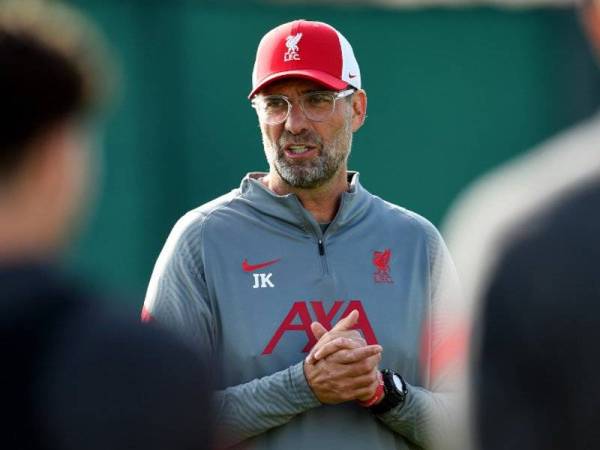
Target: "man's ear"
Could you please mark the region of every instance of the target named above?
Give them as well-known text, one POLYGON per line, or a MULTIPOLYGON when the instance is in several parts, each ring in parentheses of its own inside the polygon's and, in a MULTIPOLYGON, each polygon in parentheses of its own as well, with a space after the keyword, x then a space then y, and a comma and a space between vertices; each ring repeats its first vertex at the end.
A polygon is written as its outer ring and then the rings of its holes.
POLYGON ((352 98, 352 106, 353 110, 352 119, 352 131, 355 132, 364 124, 366 118, 367 104, 367 96, 365 90, 360 89, 355 92, 352 98))

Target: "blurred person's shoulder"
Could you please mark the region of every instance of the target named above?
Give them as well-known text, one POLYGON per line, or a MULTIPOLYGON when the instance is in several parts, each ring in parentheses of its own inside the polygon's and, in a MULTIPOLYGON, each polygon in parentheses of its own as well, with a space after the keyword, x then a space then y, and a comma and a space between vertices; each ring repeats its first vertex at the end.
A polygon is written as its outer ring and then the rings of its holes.
POLYGON ((49 431, 57 436, 59 447, 95 449, 142 448, 147 449, 208 448, 211 437, 210 397, 212 381, 209 377, 209 362, 191 350, 177 337, 153 323, 142 323, 130 308, 119 311, 99 299, 82 297, 79 305, 63 317, 59 329, 53 334, 51 349, 46 354, 43 364, 46 368, 40 391, 41 410, 48 411, 49 431))
POLYGON ((487 448, 494 446, 493 431, 503 419, 517 439, 529 438, 540 444, 536 448, 599 448, 600 436, 597 425, 597 406, 600 402, 600 391, 597 387, 597 376, 600 365, 598 359, 591 356, 600 337, 600 304, 597 297, 600 290, 597 263, 600 258, 600 241, 596 238, 600 226, 600 176, 565 195, 551 205, 536 212, 527 222, 512 230, 510 239, 502 250, 482 303, 483 315, 482 348, 478 390, 482 411, 501 397, 522 397, 514 404, 520 420, 506 419, 492 412, 484 415, 480 431, 487 448), (562 430, 558 439, 542 440, 545 435, 541 431, 549 428, 562 430), (519 367, 517 379, 511 374, 516 373, 508 367, 519 367))
POLYGON ((537 213, 552 205, 556 200, 586 181, 592 179, 600 174, 600 121, 600 112, 586 120, 556 135, 529 151, 516 157, 479 178, 462 193, 450 208, 441 229, 456 265, 468 298, 477 298, 489 275, 497 263, 497 256, 509 244, 512 232, 537 213))
POLYGON ((527 152, 512 159, 479 178, 462 193, 452 207, 443 227, 450 246, 454 236, 464 234, 465 226, 478 223, 474 228, 478 230, 485 229, 480 220, 499 228, 507 226, 510 221, 517 221, 525 214, 534 214, 536 208, 574 184, 577 184, 600 174, 600 154, 597 150, 600 146, 600 112, 586 120, 554 136, 527 152), (502 218, 508 219, 506 224, 502 218))
POLYGON ((565 258, 570 257, 574 260, 580 259, 587 253, 600 251, 600 241, 596 238, 600 228, 600 173, 598 177, 583 181, 576 187, 565 192, 543 208, 541 208, 525 222, 511 230, 509 236, 514 243, 513 247, 522 247, 524 243, 529 243, 532 247, 530 252, 547 256, 552 256, 549 261, 563 267, 565 271, 577 269, 564 266, 565 258))
POLYGON ((515 299, 526 298, 539 308, 539 314, 566 314, 568 309, 576 317, 592 308, 598 309, 597 297, 600 290, 600 278, 597 274, 597 262, 600 258, 600 241, 596 238, 600 227, 600 176, 566 193, 550 205, 537 211, 528 221, 511 230, 508 243, 501 254, 498 272, 505 274, 503 286, 510 287, 512 293, 522 292, 515 299))
POLYGON ((12 369, 3 374, 13 395, 8 396, 8 403, 16 405, 15 424, 21 431, 13 433, 20 446, 34 432, 39 443, 30 448, 86 448, 90 449, 153 448, 206 448, 210 439, 210 385, 208 362, 203 360, 176 337, 154 324, 142 324, 129 308, 121 311, 109 306, 105 295, 87 291, 74 279, 64 275, 50 266, 27 265, 0 269, 1 302, 0 332, 3 337, 4 362, 12 369))

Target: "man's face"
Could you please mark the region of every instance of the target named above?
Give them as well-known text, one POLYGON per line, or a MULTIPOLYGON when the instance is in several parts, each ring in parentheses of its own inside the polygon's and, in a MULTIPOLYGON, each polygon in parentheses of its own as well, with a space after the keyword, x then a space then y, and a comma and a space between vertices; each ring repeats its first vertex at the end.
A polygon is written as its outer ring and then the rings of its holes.
POLYGON ((86 208, 96 175, 91 170, 91 152, 90 143, 91 137, 88 130, 79 123, 74 121, 66 121, 63 125, 57 126, 55 132, 46 136, 47 144, 54 156, 48 169, 56 174, 56 181, 46 190, 53 193, 53 204, 52 213, 46 214, 46 228, 54 233, 52 237, 58 248, 70 241, 83 218, 83 213, 87 212, 86 208))
POLYGON ((313 122, 307 119, 300 107, 298 100, 299 96, 310 91, 322 91, 327 89, 316 83, 301 79, 289 79, 284 81, 271 84, 261 91, 258 95, 283 95, 289 98, 293 105, 286 120, 280 124, 272 125, 260 121, 264 148, 270 167, 275 170, 282 180, 292 187, 308 189, 319 187, 334 177, 341 169, 345 169, 351 146, 353 129, 353 103, 344 98, 336 101, 335 109, 331 117, 323 122, 313 122))

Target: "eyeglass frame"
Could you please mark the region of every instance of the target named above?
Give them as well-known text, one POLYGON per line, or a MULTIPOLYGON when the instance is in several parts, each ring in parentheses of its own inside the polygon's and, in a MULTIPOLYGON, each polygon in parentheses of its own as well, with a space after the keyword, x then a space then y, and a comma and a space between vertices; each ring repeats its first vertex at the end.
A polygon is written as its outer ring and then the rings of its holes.
MULTIPOLYGON (((332 116, 335 110, 337 100, 348 97, 358 91, 356 88, 351 87, 340 91, 332 91, 328 90, 320 91, 310 91, 300 95, 302 97, 311 94, 332 94, 334 102, 330 114, 325 119, 317 120, 310 119, 304 110, 302 102, 299 102, 300 108, 306 119, 312 122, 321 123, 329 120, 332 116)), ((288 118, 292 108, 293 104, 291 100, 288 96, 276 94, 264 96, 267 97, 275 98, 274 97, 283 99, 288 105, 287 112, 282 120, 275 122, 265 122, 270 125, 277 125, 285 122, 288 118)), ((260 118, 261 115, 255 103, 259 95, 253 97, 251 101, 251 105, 256 111, 260 118)))

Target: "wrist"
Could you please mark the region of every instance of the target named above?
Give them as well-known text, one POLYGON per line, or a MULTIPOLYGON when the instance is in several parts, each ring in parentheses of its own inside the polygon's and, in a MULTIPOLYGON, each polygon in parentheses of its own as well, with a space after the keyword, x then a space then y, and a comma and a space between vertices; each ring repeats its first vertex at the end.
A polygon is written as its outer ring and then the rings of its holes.
POLYGON ((384 383, 382 374, 379 370, 377 373, 378 383, 377 387, 373 396, 369 399, 365 401, 358 401, 359 405, 366 408, 369 408, 379 404, 385 396, 384 383))
POLYGON ((381 396, 370 406, 373 407, 379 404, 384 400, 385 396, 385 389, 383 389, 381 396))
POLYGON ((322 403, 314 389, 310 381, 305 361, 290 367, 289 374, 292 383, 293 393, 295 395, 295 399, 306 405, 315 406, 321 405, 322 403))

